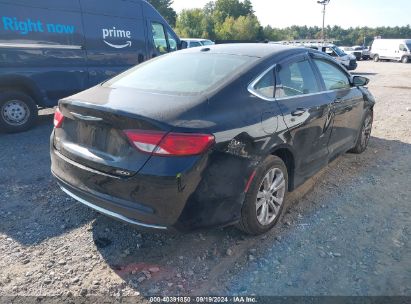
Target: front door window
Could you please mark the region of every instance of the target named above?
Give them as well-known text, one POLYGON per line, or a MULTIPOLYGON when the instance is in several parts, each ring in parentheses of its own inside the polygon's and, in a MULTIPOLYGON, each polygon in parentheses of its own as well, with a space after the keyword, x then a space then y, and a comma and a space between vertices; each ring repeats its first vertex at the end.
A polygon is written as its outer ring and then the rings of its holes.
POLYGON ((168 48, 167 41, 164 29, 164 27, 161 23, 153 22, 152 23, 152 31, 154 43, 154 45, 159 54, 163 54, 168 53, 168 48))
POLYGON ((155 22, 151 22, 154 45, 156 49, 159 54, 164 54, 170 52, 177 51, 178 47, 177 42, 174 36, 170 30, 166 30, 162 23, 155 22))

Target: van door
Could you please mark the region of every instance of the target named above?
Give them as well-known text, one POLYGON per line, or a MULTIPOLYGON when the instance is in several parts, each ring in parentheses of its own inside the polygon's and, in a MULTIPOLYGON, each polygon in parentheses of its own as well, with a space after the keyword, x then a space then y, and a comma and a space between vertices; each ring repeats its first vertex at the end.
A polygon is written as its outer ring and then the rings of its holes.
POLYGON ((89 86, 95 85, 122 72, 127 69, 146 60, 147 59, 146 42, 146 36, 141 3, 128 1, 109 1, 103 5, 101 1, 82 0, 83 20, 85 36, 86 37, 85 44, 87 54, 89 77, 89 86))
POLYGON ((170 52, 177 51, 178 47, 177 43, 177 39, 172 31, 162 23, 158 21, 148 19, 147 23, 148 25, 148 31, 150 36, 149 41, 149 53, 151 58, 170 52))

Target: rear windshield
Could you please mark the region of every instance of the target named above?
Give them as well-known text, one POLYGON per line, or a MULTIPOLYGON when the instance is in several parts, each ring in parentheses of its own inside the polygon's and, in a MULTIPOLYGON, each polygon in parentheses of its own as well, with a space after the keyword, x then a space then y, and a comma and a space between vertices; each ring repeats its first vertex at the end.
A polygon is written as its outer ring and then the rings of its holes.
POLYGON ((200 53, 191 54, 183 53, 174 53, 169 55, 165 55, 137 66, 117 76, 102 85, 117 89, 121 87, 138 89, 146 91, 151 91, 167 93, 183 93, 194 94, 204 92, 228 78, 236 74, 237 71, 256 60, 257 58, 243 56, 222 54, 200 53))

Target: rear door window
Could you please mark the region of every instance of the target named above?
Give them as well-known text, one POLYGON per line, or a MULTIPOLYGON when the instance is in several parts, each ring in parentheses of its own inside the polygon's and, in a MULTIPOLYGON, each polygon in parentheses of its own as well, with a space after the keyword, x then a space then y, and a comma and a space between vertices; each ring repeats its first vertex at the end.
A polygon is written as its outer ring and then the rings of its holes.
POLYGON ((278 75, 279 83, 277 87, 275 96, 278 98, 286 97, 309 94, 316 93, 320 91, 315 75, 308 60, 304 58, 304 60, 287 64, 283 64, 278 71, 278 75))
POLYGON ((324 81, 325 86, 327 91, 328 90, 348 89, 352 87, 351 86, 350 81, 347 75, 339 68, 335 65, 331 63, 324 60, 318 59, 314 59, 314 61, 317 66, 324 81))
POLYGON ((206 40, 204 41, 202 41, 202 45, 206 46, 209 45, 213 45, 214 43, 212 41, 206 40))
POLYGON ((199 42, 193 41, 190 42, 190 47, 198 47, 203 45, 199 42))

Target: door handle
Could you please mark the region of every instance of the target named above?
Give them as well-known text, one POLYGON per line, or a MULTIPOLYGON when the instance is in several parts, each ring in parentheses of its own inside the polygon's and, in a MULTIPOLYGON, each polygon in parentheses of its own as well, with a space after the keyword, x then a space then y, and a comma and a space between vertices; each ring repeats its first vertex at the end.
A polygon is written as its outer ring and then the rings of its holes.
POLYGON ((295 111, 291 112, 291 115, 294 116, 301 116, 308 111, 306 110, 308 109, 302 108, 297 108, 295 111))
POLYGON ((336 98, 333 103, 335 104, 339 104, 343 102, 343 99, 339 98, 336 98))

